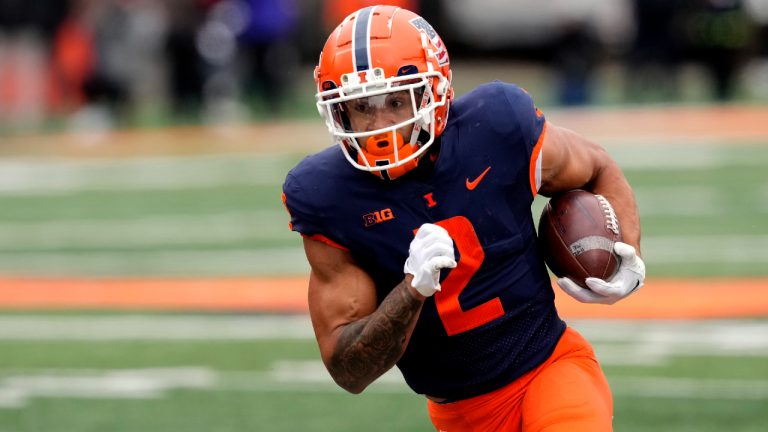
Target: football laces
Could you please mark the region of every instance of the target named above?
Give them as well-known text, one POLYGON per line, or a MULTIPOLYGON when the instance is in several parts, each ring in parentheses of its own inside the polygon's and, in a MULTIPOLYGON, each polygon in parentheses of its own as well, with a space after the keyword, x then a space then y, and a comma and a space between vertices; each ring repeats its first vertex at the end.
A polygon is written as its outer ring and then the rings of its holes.
POLYGON ((595 194, 596 197, 600 205, 603 208, 603 212, 605 216, 606 224, 606 228, 613 232, 614 234, 619 235, 619 225, 617 217, 613 208, 609 201, 603 196, 599 194, 595 194))

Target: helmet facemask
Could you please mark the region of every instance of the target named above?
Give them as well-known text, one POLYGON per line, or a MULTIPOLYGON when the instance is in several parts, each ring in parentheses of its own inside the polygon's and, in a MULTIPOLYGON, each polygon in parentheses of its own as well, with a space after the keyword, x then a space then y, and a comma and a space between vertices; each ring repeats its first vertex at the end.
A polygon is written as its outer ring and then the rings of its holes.
POLYGON ((450 86, 447 78, 438 72, 426 72, 386 78, 382 69, 377 68, 361 73, 343 74, 341 88, 332 83, 324 88, 331 87, 317 94, 317 107, 335 141, 341 148, 348 161, 358 169, 371 172, 382 178, 392 180, 415 168, 419 158, 435 140, 435 109, 448 103, 448 92, 436 92, 432 89, 444 89, 450 86), (365 82, 361 82, 360 74, 365 76, 365 82), (407 131, 412 125, 410 133, 402 134, 407 131))

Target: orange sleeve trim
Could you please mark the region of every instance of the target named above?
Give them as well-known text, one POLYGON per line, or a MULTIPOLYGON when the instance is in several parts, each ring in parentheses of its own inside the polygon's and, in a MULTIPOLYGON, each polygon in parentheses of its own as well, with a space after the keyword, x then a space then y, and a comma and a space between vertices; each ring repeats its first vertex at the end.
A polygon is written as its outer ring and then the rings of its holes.
POLYGON ((534 197, 537 195, 541 180, 541 165, 540 154, 547 130, 548 124, 549 123, 545 122, 537 142, 533 149, 530 161, 529 170, 529 178, 532 194, 534 197))
POLYGON ((345 251, 349 251, 349 249, 337 243, 323 235, 322 234, 306 235, 302 233, 302 237, 312 240, 321 242, 338 249, 345 251))
MULTIPOLYGON (((287 204, 287 198, 284 192, 283 194, 282 192, 281 197, 283 205, 289 216, 290 217, 292 217, 290 210, 287 204)), ((289 229, 289 230, 293 231, 293 226, 289 219, 288 225, 289 229)))

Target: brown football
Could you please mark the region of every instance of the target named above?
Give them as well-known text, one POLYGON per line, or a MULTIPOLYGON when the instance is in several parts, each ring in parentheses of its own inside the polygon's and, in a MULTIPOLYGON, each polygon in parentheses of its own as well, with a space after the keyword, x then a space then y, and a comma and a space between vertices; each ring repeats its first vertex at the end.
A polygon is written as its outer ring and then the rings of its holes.
POLYGON ((585 278, 594 277, 606 280, 612 278, 618 267, 618 259, 613 250, 614 242, 622 240, 620 229, 614 210, 610 204, 604 197, 582 190, 572 190, 551 198, 544 208, 540 217, 538 231, 539 244, 545 260, 551 271, 559 277, 568 277, 586 289, 585 278))

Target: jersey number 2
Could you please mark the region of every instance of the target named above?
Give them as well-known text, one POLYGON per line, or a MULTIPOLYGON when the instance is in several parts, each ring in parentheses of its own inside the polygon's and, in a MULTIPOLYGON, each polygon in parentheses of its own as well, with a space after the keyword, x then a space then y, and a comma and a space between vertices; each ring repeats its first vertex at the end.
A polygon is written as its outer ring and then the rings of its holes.
POLYGON ((454 241, 461 257, 456 266, 441 284, 441 291, 435 294, 436 307, 447 334, 451 336, 468 331, 485 324, 503 315, 504 311, 500 299, 495 297, 468 310, 463 309, 459 301, 459 297, 484 260, 485 254, 472 224, 466 217, 456 216, 434 223, 447 230, 454 241))

